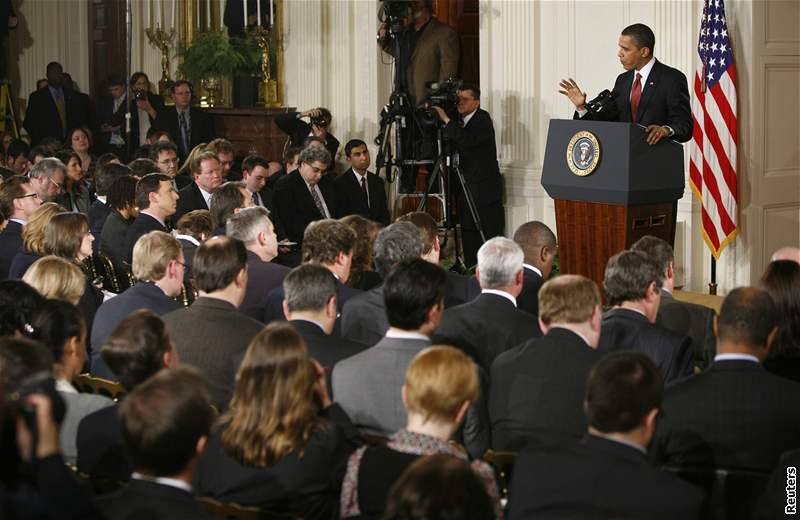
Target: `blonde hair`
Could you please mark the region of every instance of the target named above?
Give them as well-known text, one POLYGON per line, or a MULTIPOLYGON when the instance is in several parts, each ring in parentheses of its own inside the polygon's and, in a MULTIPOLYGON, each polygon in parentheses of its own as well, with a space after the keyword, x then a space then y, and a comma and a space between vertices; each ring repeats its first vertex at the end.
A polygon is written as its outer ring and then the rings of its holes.
POLYGON ((86 277, 77 265, 61 257, 50 255, 42 258, 34 262, 25 273, 22 280, 38 291, 44 298, 64 300, 76 305, 84 293, 86 282, 86 277))
POLYGON ((601 302, 599 290, 596 284, 588 278, 578 275, 561 275, 545 283, 540 290, 538 298, 539 304, 539 317, 546 326, 552 323, 571 323, 575 324, 582 323, 590 319, 593 311, 601 302))
POLYGON ((427 348, 416 355, 406 371, 405 379, 406 407, 408 411, 424 416, 425 420, 432 419, 438 421, 450 422, 454 420, 459 409, 465 401, 475 401, 479 392, 479 378, 476 364, 462 351, 450 346, 439 345, 427 348))
POLYGON ((237 373, 234 393, 229 410, 220 420, 224 428, 222 439, 224 451, 243 465, 262 467, 272 465, 292 451, 298 450, 300 455, 316 427, 320 424, 314 399, 315 370, 303 340, 290 324, 284 323, 274 323, 269 325, 252 340, 237 373))
POLYGON ((192 171, 191 167, 195 157, 205 152, 205 149, 208 143, 200 143, 192 149, 184 162, 181 166, 177 173, 177 175, 187 174, 191 176, 192 171))
POLYGON ((132 271, 135 278, 139 280, 157 281, 165 276, 169 262, 178 259, 182 249, 180 243, 171 234, 161 231, 151 231, 139 238, 134 245, 132 257, 132 271))
POLYGON ((68 211, 62 206, 53 202, 46 202, 39 207, 31 216, 23 228, 22 235, 23 245, 25 250, 40 256, 48 254, 44 251, 45 229, 54 215, 68 211))

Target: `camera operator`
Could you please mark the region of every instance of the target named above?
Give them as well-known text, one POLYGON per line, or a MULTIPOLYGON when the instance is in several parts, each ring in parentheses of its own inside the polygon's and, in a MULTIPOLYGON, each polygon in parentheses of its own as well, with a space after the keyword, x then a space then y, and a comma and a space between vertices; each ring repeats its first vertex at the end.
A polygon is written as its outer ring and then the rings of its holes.
POLYGON ((332 120, 332 116, 330 112, 327 108, 319 107, 300 112, 289 113, 277 117, 275 121, 277 126, 290 137, 290 146, 295 147, 303 147, 305 140, 310 136, 320 138, 324 143, 334 162, 335 162, 338 149, 340 143, 328 130, 332 120), (309 122, 304 121, 303 118, 308 118, 309 122))
POLYGON ((395 46, 388 32, 386 23, 381 24, 378 34, 378 40, 383 50, 396 58, 405 68, 406 75, 400 77, 404 92, 408 92, 410 104, 414 107, 426 97, 426 83, 444 81, 449 77, 457 75, 460 55, 459 36, 453 28, 440 22, 432 17, 432 0, 384 0, 386 10, 390 9, 389 3, 398 3, 407 4, 410 9, 410 15, 405 18, 405 28, 400 34, 400 56, 395 56, 395 46))
MULTIPOLYGON (((502 203, 502 179, 499 170, 493 124, 489 113, 480 108, 480 90, 474 85, 462 84, 457 91, 458 100, 457 107, 459 118, 451 118, 441 106, 432 106, 444 126, 444 136, 459 154, 459 166, 476 207, 486 240, 504 234, 504 213, 502 203)), ((477 252, 482 244, 480 234, 471 214, 463 193, 458 193, 456 200, 459 221, 462 232, 462 243, 465 263, 467 267, 477 264, 477 252)), ((456 193, 458 189, 457 176, 451 175, 450 180, 456 193)))
POLYGON ((131 144, 131 150, 135 150, 147 142, 147 135, 149 130, 155 121, 159 112, 164 109, 164 103, 161 97, 150 92, 150 84, 148 76, 143 72, 135 72, 130 79, 130 86, 133 93, 132 101, 135 101, 135 106, 131 106, 131 127, 132 131, 131 144))

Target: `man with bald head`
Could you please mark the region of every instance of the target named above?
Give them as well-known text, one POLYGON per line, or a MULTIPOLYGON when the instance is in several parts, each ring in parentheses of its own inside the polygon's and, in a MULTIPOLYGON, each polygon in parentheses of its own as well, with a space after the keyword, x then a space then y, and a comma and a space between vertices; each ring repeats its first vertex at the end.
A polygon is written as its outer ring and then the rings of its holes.
POLYGON ((522 291, 517 298, 517 304, 520 309, 538 317, 538 293, 544 282, 549 278, 558 249, 556 237, 547 225, 538 221, 531 221, 520 225, 514 233, 513 240, 522 248, 524 255, 524 281, 522 291))

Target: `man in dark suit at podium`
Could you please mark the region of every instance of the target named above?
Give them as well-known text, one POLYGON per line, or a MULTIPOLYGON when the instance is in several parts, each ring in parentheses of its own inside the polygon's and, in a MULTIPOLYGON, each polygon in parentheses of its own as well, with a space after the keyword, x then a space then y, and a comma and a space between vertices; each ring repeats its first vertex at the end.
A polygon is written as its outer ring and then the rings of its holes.
POLYGON ((654 58, 655 35, 647 25, 637 23, 625 28, 620 35, 618 57, 626 71, 617 77, 613 92, 617 97, 601 112, 590 111, 586 106, 587 96, 573 79, 563 80, 559 84, 561 93, 568 97, 576 107, 575 118, 583 119, 639 123, 647 128, 647 143, 654 145, 666 137, 679 142, 685 142, 692 138, 692 127, 691 108, 686 76, 678 70, 663 64, 654 58))

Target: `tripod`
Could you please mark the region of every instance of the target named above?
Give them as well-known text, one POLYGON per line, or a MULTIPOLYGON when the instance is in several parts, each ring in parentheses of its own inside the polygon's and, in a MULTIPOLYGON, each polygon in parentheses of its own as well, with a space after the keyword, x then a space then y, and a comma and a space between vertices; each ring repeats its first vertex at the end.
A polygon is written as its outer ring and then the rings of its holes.
POLYGON ((429 178, 426 190, 418 207, 418 211, 424 211, 429 197, 438 179, 444 200, 444 223, 445 237, 442 245, 445 246, 447 242, 447 231, 453 230, 454 244, 455 264, 462 272, 467 269, 459 252, 459 230, 453 217, 454 202, 453 191, 453 179, 450 172, 455 172, 469 211, 483 242, 487 241, 485 235, 477 208, 470 190, 459 166, 460 158, 459 153, 451 148, 451 144, 443 135, 443 130, 440 124, 437 130, 437 141, 439 153, 429 178))

